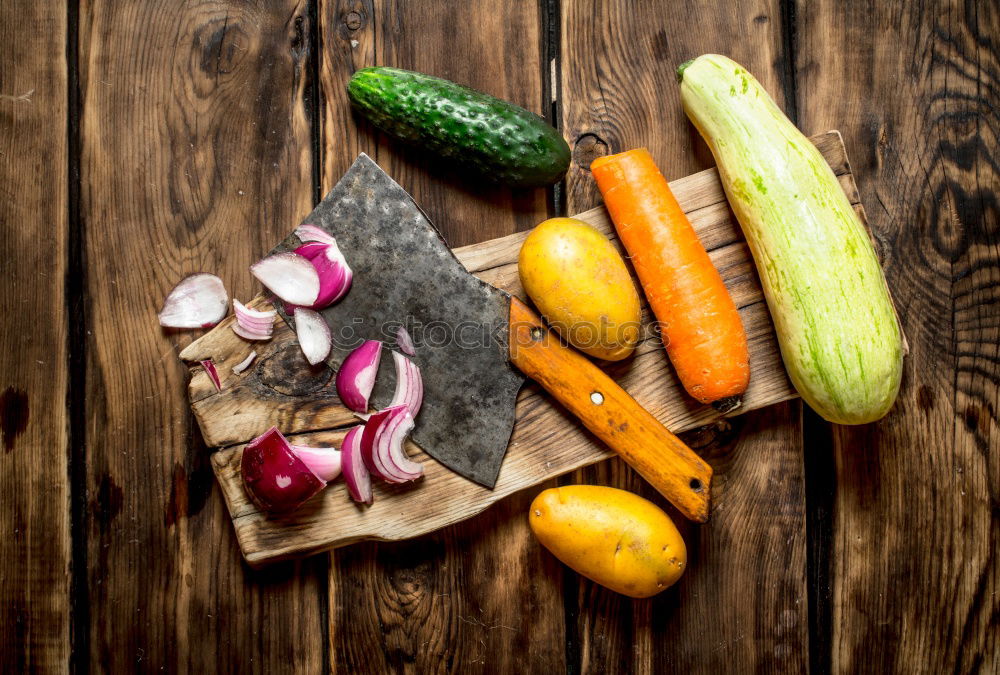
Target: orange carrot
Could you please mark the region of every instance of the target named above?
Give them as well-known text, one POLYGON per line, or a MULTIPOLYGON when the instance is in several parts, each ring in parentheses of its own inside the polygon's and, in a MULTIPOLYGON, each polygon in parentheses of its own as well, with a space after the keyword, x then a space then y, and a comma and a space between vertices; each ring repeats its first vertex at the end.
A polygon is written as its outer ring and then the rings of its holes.
POLYGON ((683 385, 692 397, 703 403, 711 403, 725 411, 738 406, 749 382, 749 359, 746 336, 735 304, 690 223, 647 149, 641 148, 595 160, 590 167, 621 240, 627 250, 650 305, 660 325, 665 347, 683 385))

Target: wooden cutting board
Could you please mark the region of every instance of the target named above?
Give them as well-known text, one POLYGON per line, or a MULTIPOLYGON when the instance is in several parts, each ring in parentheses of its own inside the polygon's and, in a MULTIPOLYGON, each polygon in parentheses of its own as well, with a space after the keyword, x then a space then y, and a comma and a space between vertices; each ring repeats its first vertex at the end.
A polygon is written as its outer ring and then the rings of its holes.
MULTIPOLYGON (((425 478, 409 485, 388 485, 374 480, 375 503, 368 508, 352 502, 341 479, 292 514, 278 517, 261 513, 245 494, 239 470, 243 444, 275 425, 296 444, 338 446, 346 430, 358 422, 352 413, 340 405, 334 386, 334 373, 325 366, 311 368, 303 358, 290 328, 279 320, 271 342, 249 344, 232 333, 232 315, 180 353, 192 371, 188 390, 192 408, 207 445, 218 449, 211 461, 232 519, 243 555, 251 566, 312 554, 366 539, 395 540, 417 536, 473 516, 508 495, 613 455, 530 380, 517 398, 515 428, 494 490, 486 489, 449 471, 411 444, 409 453, 425 464, 425 478), (221 378, 222 390, 217 391, 198 361, 213 359, 221 378), (231 370, 254 349, 258 355, 251 368, 237 376, 231 370)), ((729 288, 738 308, 750 343, 751 381, 738 414, 796 397, 782 365, 772 325, 749 251, 727 203, 715 168, 671 182, 671 187, 729 288)), ((657 337, 652 333, 648 308, 643 309, 644 336, 632 358, 605 368, 634 398, 673 431, 680 432, 710 423, 721 415, 689 398, 684 392, 657 337)), ((516 263, 525 232, 454 250, 457 257, 476 276, 523 299, 516 263)), ((840 180, 852 204, 866 222, 841 136, 833 131, 812 138, 840 180)), ((619 245, 604 207, 574 216, 591 224, 619 245)), ((262 296, 254 306, 263 307, 262 296)))

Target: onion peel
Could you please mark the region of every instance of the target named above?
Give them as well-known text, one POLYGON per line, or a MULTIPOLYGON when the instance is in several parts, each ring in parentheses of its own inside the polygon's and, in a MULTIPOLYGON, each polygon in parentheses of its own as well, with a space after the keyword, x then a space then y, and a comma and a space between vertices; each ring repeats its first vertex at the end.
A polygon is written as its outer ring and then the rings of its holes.
POLYGON ((373 504, 373 498, 370 475, 361 454, 361 442, 364 429, 363 424, 352 428, 347 432, 341 447, 342 469, 346 485, 351 496, 355 501, 369 504, 373 504))
POLYGON ((338 395, 346 407, 353 411, 360 413, 367 412, 369 399, 374 387, 382 352, 382 342, 375 340, 367 340, 351 352, 338 369, 336 380, 336 387, 338 395))
POLYGON ((206 360, 200 361, 200 364, 203 368, 214 385, 217 391, 221 391, 222 390, 220 378, 216 367, 214 363, 210 358, 206 360))
POLYGON ((208 328, 213 327, 225 317, 228 311, 228 294, 221 279, 213 274, 200 273, 183 278, 168 294, 158 315, 158 320, 161 326, 169 328, 187 329, 208 328))
POLYGON ((300 306, 296 311, 294 319, 296 333, 302 351, 310 365, 315 365, 321 363, 328 357, 332 344, 332 336, 326 320, 318 312, 300 306))

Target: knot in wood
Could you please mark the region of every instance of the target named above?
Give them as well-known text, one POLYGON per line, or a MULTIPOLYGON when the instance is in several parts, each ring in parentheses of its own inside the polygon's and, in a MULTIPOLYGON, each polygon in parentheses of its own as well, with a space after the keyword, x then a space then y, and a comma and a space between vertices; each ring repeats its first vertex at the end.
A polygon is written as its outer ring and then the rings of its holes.
POLYGON ((586 133, 577 138, 574 144, 573 153, 573 159, 574 163, 584 169, 589 171, 590 164, 596 159, 609 154, 609 148, 607 142, 597 135, 593 133, 586 133))
POLYGON ((343 23, 349 31, 356 31, 361 28, 363 21, 363 17, 361 13, 356 11, 351 11, 344 16, 343 23))

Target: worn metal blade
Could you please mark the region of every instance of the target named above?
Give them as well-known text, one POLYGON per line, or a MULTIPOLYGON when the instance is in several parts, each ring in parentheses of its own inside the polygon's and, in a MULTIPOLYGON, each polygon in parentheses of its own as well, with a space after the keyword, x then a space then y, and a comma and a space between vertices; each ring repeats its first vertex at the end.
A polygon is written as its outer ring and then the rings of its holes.
MULTIPOLYGON (((495 484, 513 427, 515 399, 524 377, 508 363, 509 296, 469 274, 413 199, 366 155, 362 154, 304 222, 316 225, 333 235, 354 273, 352 288, 344 299, 321 312, 331 326, 334 342, 329 363, 335 370, 355 347, 368 338, 384 341, 385 345, 371 405, 379 409, 390 403, 395 387, 395 371, 389 349, 394 349, 398 326, 403 323, 417 347, 413 360, 422 370, 425 397, 411 438, 431 456, 459 474, 491 489, 495 484)), ((301 242, 292 234, 277 250, 292 250, 301 242)))

